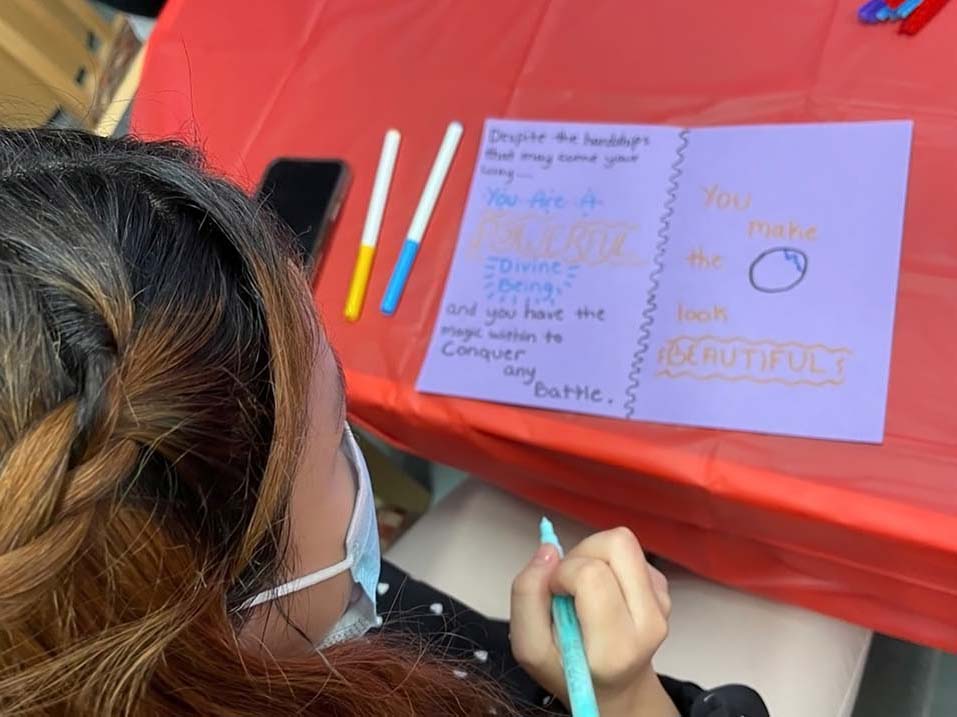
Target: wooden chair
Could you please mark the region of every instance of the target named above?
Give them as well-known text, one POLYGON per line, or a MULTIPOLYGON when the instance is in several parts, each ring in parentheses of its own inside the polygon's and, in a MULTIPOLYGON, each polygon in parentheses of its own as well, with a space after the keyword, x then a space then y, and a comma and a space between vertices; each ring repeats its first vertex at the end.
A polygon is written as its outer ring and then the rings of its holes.
POLYGON ((60 126, 77 126, 93 130, 97 126, 138 47, 138 43, 121 14, 109 21, 99 14, 87 0, 3 0, 0 4, 0 123, 9 126, 35 126, 49 123, 60 126))

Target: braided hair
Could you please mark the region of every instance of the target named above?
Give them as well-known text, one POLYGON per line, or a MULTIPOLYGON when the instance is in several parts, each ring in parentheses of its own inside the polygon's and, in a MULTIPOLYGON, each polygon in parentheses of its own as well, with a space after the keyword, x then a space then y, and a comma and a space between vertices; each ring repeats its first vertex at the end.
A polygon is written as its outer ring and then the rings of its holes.
POLYGON ((242 715, 303 714, 380 716, 477 714, 500 702, 492 689, 456 681, 447 667, 378 639, 340 645, 312 657, 281 659, 241 644, 236 606, 277 579, 283 566, 286 505, 299 457, 313 357, 321 340, 304 278, 277 223, 233 185, 206 172, 195 153, 178 144, 100 138, 79 132, 51 130, 0 131, 0 713, 7 715, 242 715))

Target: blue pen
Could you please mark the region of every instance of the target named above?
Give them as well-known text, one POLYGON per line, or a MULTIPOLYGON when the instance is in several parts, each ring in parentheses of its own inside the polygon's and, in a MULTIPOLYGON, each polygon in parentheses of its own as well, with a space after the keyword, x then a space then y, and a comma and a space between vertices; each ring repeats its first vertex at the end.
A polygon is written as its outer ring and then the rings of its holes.
POLYGON ((383 314, 388 315, 394 314, 402 294, 424 234, 463 132, 463 126, 457 122, 450 122, 423 191, 398 258, 384 293, 380 308, 383 314))
POLYGON ((905 19, 910 15, 922 4, 923 0, 907 0, 899 6, 896 11, 896 18, 901 20, 905 19))
MULTIPOLYGON (((573 717, 599 717, 599 712, 589 667, 586 658, 580 624, 575 611, 574 599, 566 594, 552 597, 552 616, 559 644, 564 674, 569 695, 569 706, 573 717)), ((540 523, 540 540, 542 544, 553 544, 557 549, 560 557, 564 557, 564 553, 550 521, 544 516, 540 523)))

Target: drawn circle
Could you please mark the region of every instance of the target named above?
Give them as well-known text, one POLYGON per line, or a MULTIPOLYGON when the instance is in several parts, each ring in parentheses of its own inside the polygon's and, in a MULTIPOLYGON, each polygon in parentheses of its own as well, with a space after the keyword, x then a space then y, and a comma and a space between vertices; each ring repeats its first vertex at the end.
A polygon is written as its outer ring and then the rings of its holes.
POLYGON ((753 288, 764 293, 782 293, 792 289, 802 282, 806 275, 808 266, 808 257, 803 251, 792 247, 776 247, 765 251, 758 255, 750 265, 749 274, 749 280, 753 288))

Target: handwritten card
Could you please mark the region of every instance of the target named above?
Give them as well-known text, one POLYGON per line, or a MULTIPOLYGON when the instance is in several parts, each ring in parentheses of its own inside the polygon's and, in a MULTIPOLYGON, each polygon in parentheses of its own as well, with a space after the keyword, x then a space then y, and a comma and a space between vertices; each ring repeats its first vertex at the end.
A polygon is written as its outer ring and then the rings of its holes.
POLYGON ((907 122, 764 126, 685 130, 668 127, 487 120, 458 243, 418 387, 427 392, 637 420, 871 442, 882 441, 911 131, 907 122))

